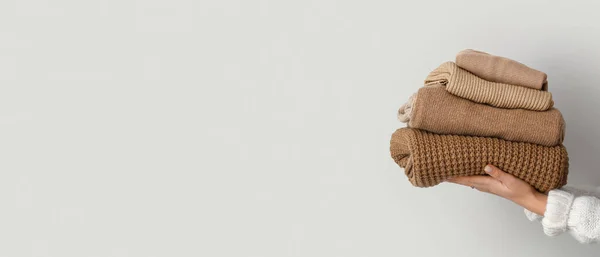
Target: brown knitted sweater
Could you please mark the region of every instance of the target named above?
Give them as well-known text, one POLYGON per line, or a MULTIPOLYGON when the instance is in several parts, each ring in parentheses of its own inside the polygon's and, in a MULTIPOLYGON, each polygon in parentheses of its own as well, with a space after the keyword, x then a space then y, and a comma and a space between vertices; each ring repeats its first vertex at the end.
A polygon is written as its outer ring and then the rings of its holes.
POLYGON ((561 145, 550 147, 521 142, 512 142, 496 138, 452 135, 441 135, 416 129, 406 128, 400 128, 392 135, 390 145, 391 156, 398 165, 403 168, 410 182, 416 187, 428 187, 437 185, 449 177, 479 175, 485 175, 483 169, 487 164, 491 164, 521 179, 530 184, 539 191, 546 193, 550 190, 558 188, 566 184, 568 171, 568 156, 565 147, 561 145))
POLYGON ((514 109, 525 109, 539 111, 543 111, 547 110, 553 106, 552 96, 550 92, 537 90, 520 86, 493 82, 488 81, 478 77, 467 71, 462 69, 452 62, 446 62, 430 73, 425 81, 425 85, 430 85, 443 84, 449 92, 460 97, 476 102, 490 105, 501 108, 514 109))
POLYGON ((411 111, 406 118, 401 118, 401 121, 408 122, 409 127, 420 129, 440 134, 449 134, 494 137, 512 141, 533 143, 548 146, 554 146, 563 143, 565 128, 565 123, 560 111, 554 108, 544 111, 535 111, 520 109, 502 109, 473 102, 448 93, 442 85, 420 88, 415 96, 411 97, 412 103, 404 104, 399 111, 399 115, 407 115, 407 111, 411 111))
POLYGON ((489 81, 502 83, 521 86, 539 90, 547 90, 547 75, 543 72, 536 70, 516 61, 504 57, 492 55, 484 52, 476 51, 471 49, 467 49, 458 53, 456 57, 456 63, 459 67, 468 71, 481 78, 489 81))

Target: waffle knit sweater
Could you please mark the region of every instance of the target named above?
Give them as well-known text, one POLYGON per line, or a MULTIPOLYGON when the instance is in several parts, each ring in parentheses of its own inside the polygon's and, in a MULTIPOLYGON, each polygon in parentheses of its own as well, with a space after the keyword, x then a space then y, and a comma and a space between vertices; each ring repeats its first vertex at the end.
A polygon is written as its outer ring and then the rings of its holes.
POLYGON ((420 88, 416 95, 412 96, 407 103, 400 108, 398 114, 401 121, 408 122, 408 127, 420 129, 440 134, 468 135, 499 138, 511 141, 532 143, 547 146, 555 146, 561 144, 564 138, 565 123, 560 111, 554 108, 542 112, 522 109, 503 109, 477 103, 458 97, 447 92, 443 86, 439 85, 420 88))
POLYGON ((575 239, 581 243, 600 243, 600 192, 598 188, 590 190, 583 190, 576 188, 566 186, 560 189, 549 191, 546 209, 544 216, 540 216, 527 210, 524 211, 529 220, 534 221, 540 221, 543 227, 544 232, 549 236, 556 236, 568 231, 575 239))
POLYGON ((432 85, 443 84, 449 92, 455 95, 478 103, 487 104, 500 108, 513 109, 525 109, 537 111, 543 111, 547 110, 553 106, 552 96, 550 92, 537 90, 520 86, 487 81, 459 67, 454 62, 446 62, 431 72, 425 81, 425 85, 432 85))
POLYGON ((468 71, 481 78, 489 81, 502 83, 521 86, 538 90, 543 90, 547 91, 547 75, 543 72, 531 68, 521 63, 504 57, 492 55, 484 52, 476 51, 471 49, 467 49, 458 53, 456 57, 456 64, 463 69, 468 71))
POLYGON ((568 171, 568 158, 566 148, 561 145, 550 147, 521 142, 512 142, 496 138, 452 135, 441 135, 416 129, 406 128, 400 128, 392 135, 390 143, 390 153, 395 162, 404 169, 409 181, 416 187, 429 187, 437 185, 450 177, 477 175, 486 175, 483 169, 487 164, 491 164, 525 181, 541 192, 547 192, 560 187, 566 184, 568 171))

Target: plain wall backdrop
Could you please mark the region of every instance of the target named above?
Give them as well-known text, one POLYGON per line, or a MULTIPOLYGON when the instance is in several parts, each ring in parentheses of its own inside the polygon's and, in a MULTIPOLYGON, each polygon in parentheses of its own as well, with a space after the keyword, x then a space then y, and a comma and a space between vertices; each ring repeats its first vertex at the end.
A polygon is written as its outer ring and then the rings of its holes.
POLYGON ((463 49, 472 48, 513 58, 549 74, 549 88, 567 123, 566 142, 571 157, 570 184, 600 185, 600 173, 597 168, 600 154, 600 87, 597 80, 600 63, 600 1, 390 1, 306 0, 290 1, 200 0, 2 0, 0 8, 0 256, 114 257, 137 256, 269 257, 490 256, 599 256, 600 246, 579 244, 567 234, 553 239, 545 236, 539 223, 528 222, 521 208, 503 199, 451 184, 427 189, 414 188, 389 155, 389 139, 394 130, 404 125, 396 120, 396 109, 421 86, 427 73, 463 49))

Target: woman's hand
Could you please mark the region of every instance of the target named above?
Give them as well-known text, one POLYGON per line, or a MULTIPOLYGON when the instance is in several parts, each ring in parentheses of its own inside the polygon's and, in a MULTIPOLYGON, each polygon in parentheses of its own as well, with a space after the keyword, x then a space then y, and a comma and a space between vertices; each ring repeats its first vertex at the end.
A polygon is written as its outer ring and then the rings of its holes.
POLYGON ((491 165, 487 165, 484 170, 491 176, 474 176, 456 177, 446 180, 450 182, 467 186, 474 188, 480 191, 497 195, 512 201, 529 210, 539 215, 543 215, 545 211, 547 199, 547 196, 535 190, 533 187, 522 180, 511 175, 491 165))

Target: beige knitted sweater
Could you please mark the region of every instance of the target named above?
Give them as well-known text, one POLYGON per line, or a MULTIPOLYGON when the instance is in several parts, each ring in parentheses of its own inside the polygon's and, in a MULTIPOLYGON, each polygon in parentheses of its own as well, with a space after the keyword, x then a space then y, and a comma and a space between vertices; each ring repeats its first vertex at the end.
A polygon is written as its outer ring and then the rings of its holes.
POLYGON ((425 81, 425 85, 432 85, 443 84, 449 92, 455 95, 478 103, 487 104, 500 108, 513 109, 525 109, 537 111, 543 111, 547 110, 553 106, 552 96, 550 92, 537 90, 520 86, 487 81, 474 75, 466 70, 462 69, 452 62, 446 62, 431 72, 425 81))
POLYGON ((417 93, 410 98, 409 102, 399 109, 399 119, 404 122, 408 122, 408 127, 421 129, 440 134, 447 134, 481 136, 505 139, 511 141, 533 143, 548 146, 554 146, 563 143, 565 131, 565 123, 560 111, 555 108, 544 111, 534 111, 522 109, 503 109, 470 101, 451 94, 440 84, 420 88, 417 93))
POLYGON ((458 53, 456 57, 456 63, 459 67, 468 71, 481 78, 489 81, 502 83, 521 86, 534 89, 547 91, 547 75, 543 72, 536 70, 516 61, 504 57, 492 55, 487 53, 470 49, 466 49, 458 53))

